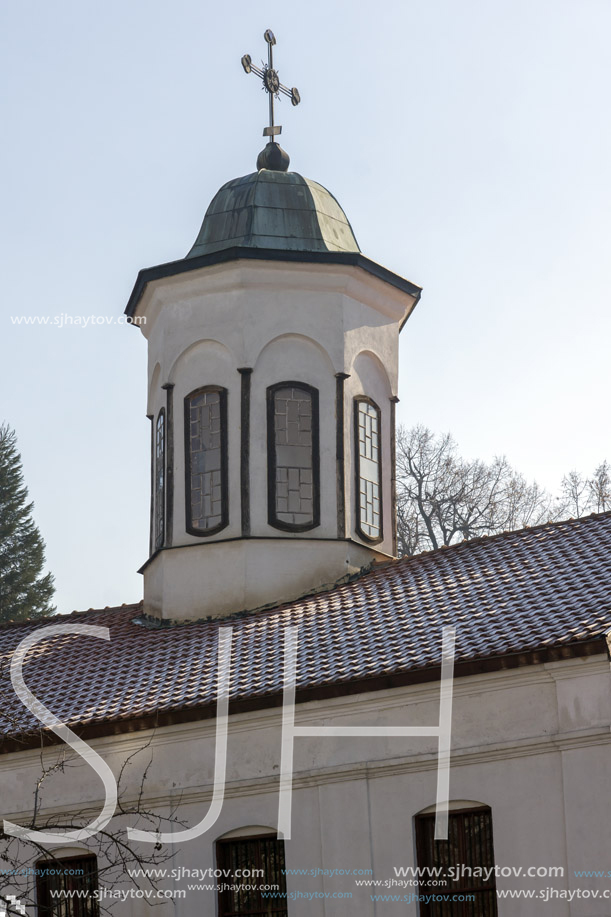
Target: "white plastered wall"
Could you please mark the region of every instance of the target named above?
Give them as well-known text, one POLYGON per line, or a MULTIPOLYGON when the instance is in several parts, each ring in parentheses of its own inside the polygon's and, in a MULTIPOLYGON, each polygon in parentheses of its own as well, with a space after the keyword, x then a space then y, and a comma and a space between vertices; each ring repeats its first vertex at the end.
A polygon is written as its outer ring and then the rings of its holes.
MULTIPOLYGON (((608 879, 586 881, 574 875, 575 870, 604 868, 604 855, 611 847, 611 826, 605 801, 611 773, 610 676, 608 659, 597 656, 455 679, 450 797, 457 802, 473 800, 491 807, 496 863, 503 867, 562 866, 565 875, 557 881, 544 877, 498 877, 499 889, 608 888, 608 879), (579 708, 570 705, 578 695, 583 701, 579 708)), ((290 902, 289 917, 379 917, 372 905, 369 889, 356 886, 353 876, 330 876, 331 869, 371 868, 375 879, 395 878, 394 867, 415 866, 414 816, 434 804, 436 792, 436 740, 432 738, 318 738, 295 738, 292 837, 286 844, 288 869, 326 869, 327 875, 288 876, 288 890, 320 892, 352 891, 352 899, 297 899, 290 902)), ((208 812, 214 768, 215 721, 207 720, 90 740, 117 775, 124 758, 140 750, 127 774, 126 799, 136 797, 142 772, 152 756, 145 786, 144 805, 156 812, 169 812, 172 803, 180 803, 178 817, 192 827, 208 812)), ((207 834, 181 845, 177 863, 188 868, 214 868, 214 840, 245 828, 277 825, 281 709, 269 708, 230 717, 225 798, 219 818, 207 834)), ((298 704, 296 725, 432 726, 439 715, 439 684, 432 683, 298 704)), ((95 817, 101 806, 100 780, 86 764, 72 757, 70 766, 47 781, 41 818, 56 811, 82 813, 95 817)), ((32 788, 40 772, 40 749, 0 756, 5 818, 19 823, 32 805, 32 788)), ((555 900, 540 910, 558 917, 609 917, 608 899, 555 900)), ((161 907, 156 913, 188 917, 217 912, 214 890, 200 890, 161 907)), ((499 900, 499 917, 534 917, 532 901, 525 899, 499 900)), ((130 902, 116 912, 121 917, 140 917, 141 902, 130 902)), ((411 901, 400 908, 405 917, 417 917, 417 905, 411 901)), ((54 762, 58 748, 44 751, 47 764, 54 762)))

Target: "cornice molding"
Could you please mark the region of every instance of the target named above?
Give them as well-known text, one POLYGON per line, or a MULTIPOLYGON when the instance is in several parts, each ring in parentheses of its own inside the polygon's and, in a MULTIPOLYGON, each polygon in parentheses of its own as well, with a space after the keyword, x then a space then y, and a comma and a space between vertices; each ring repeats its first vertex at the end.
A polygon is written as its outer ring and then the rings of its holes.
MULTIPOLYGON (((607 726, 542 737, 525 738, 514 742, 496 743, 490 746, 473 746, 452 751, 451 768, 468 767, 508 760, 558 753, 591 747, 611 745, 611 732, 607 726)), ((435 771, 437 767, 437 753, 426 753, 360 762, 354 764, 312 769, 294 773, 293 780, 293 791, 359 780, 372 780, 435 771)), ((195 805, 209 803, 212 797, 211 786, 171 787, 165 795, 158 794, 143 797, 147 808, 175 806, 177 802, 195 805)), ((225 799, 238 798, 267 794, 277 794, 279 782, 278 775, 265 775, 255 779, 228 781, 225 787, 225 799)), ((86 810, 81 807, 51 806, 45 809, 46 815, 80 813, 83 817, 98 812, 104 801, 100 799, 93 802, 89 799, 86 810)), ((3 815, 17 823, 32 814, 25 811, 3 815)), ((136 796, 123 800, 126 807, 136 801, 136 796)))

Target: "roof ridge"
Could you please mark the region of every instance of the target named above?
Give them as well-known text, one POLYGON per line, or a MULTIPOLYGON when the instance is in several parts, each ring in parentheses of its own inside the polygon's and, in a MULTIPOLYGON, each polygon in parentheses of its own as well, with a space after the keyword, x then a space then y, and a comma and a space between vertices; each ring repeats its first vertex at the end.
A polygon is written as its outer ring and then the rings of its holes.
MULTIPOLYGON (((235 625, 235 651, 232 657, 232 709, 237 713, 276 703, 283 690, 282 644, 285 627, 299 625, 298 699, 309 700, 420 683, 438 675, 443 626, 453 626, 456 633, 456 674, 467 676, 521 666, 591 657, 596 665, 609 657, 605 635, 611 628, 611 512, 564 520, 457 544, 445 550, 375 565, 372 571, 359 573, 353 581, 232 621, 226 618, 190 622, 192 626, 168 627, 163 633, 135 624, 143 604, 124 605, 44 619, 41 626, 65 623, 67 632, 77 623, 104 625, 112 632, 112 647, 93 639, 63 639, 61 665, 53 650, 34 653, 28 661, 28 681, 63 722, 106 735, 118 729, 149 728, 213 715, 218 691, 215 655, 220 630, 229 622, 235 625)), ((18 642, 40 622, 17 622, 0 631, 0 652, 5 662, 0 673, 8 685, 8 661, 18 642)), ((34 717, 23 712, 18 696, 6 690, 7 706, 0 728, 0 751, 16 750, 14 745, 2 743, 2 734, 10 738, 12 713, 33 732, 38 728, 34 717)))
MULTIPOLYGON (((354 587, 370 579, 376 579, 390 570, 413 564, 425 558, 436 557, 443 557, 472 549, 477 546, 495 544, 504 539, 521 538, 529 534, 545 530, 559 530, 563 528, 576 528, 598 520, 611 520, 611 511, 592 513, 586 516, 545 522, 515 530, 508 530, 491 535, 484 535, 439 548, 421 552, 417 554, 375 562, 350 575, 344 582, 338 582, 322 589, 304 593, 296 598, 256 609, 244 609, 228 617, 235 619, 253 616, 260 617, 273 615, 285 609, 308 602, 317 601, 334 592, 344 591, 348 592, 354 587)), ((50 623, 60 623, 66 619, 95 613, 127 611, 136 612, 143 608, 143 601, 102 608, 92 608, 56 614, 46 618, 32 618, 22 621, 11 621, 0 624, 0 631, 50 623)), ((205 617, 187 623, 221 623, 228 618, 205 617)))
POLYGON ((552 529, 570 525, 577 526, 592 520, 608 518, 611 522, 611 510, 603 512, 594 513, 579 517, 571 517, 561 520, 552 520, 531 526, 525 526, 520 529, 511 529, 489 535, 482 535, 475 538, 468 539, 449 545, 443 545, 438 548, 434 548, 412 555, 406 555, 389 562, 397 564, 416 560, 416 559, 449 552, 454 552, 481 544, 486 544, 514 536, 521 536, 546 529, 552 529))
POLYGON ((69 612, 62 612, 37 618, 30 618, 19 621, 12 621, 0 622, 0 630, 5 630, 23 628, 34 625, 55 624, 63 623, 66 619, 71 619, 75 616, 81 616, 93 613, 98 614, 106 612, 116 612, 140 609, 143 604, 143 600, 133 603, 125 603, 115 606, 107 606, 103 608, 91 608, 81 610, 75 609, 69 612))

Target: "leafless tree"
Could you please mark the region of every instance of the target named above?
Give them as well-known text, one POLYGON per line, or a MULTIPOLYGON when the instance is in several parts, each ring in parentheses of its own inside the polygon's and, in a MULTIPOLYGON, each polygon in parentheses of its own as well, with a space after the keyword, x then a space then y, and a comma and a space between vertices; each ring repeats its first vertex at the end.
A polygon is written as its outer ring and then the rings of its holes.
POLYGON ((590 500, 590 488, 588 479, 580 472, 576 470, 573 470, 563 477, 561 484, 561 495, 560 502, 562 514, 567 517, 579 518, 584 515, 588 507, 590 500))
POLYGON ((603 512, 611 510, 611 467, 605 459, 595 470, 591 477, 587 477, 579 471, 573 470, 564 477, 561 484, 562 495, 560 499, 563 516, 577 518, 593 512, 603 512))
POLYGON ((435 435, 423 425, 408 429, 400 428, 397 439, 397 489, 399 554, 409 555, 481 536, 538 524, 557 517, 557 509, 550 495, 535 482, 530 483, 510 466, 505 457, 499 457, 488 463, 478 460, 465 460, 459 455, 456 443, 450 434, 435 435))
MULTIPOLYGON (((121 885, 145 891, 157 889, 157 881, 141 872, 160 868, 175 856, 175 851, 159 844, 142 847, 130 842, 125 831, 126 824, 156 833, 170 830, 172 825, 185 825, 177 816, 178 800, 162 815, 147 805, 145 787, 153 757, 153 734, 143 740, 142 746, 124 758, 117 776, 118 803, 115 817, 106 827, 81 844, 88 852, 96 857, 98 886, 116 889, 121 885)), ((11 749, 32 749, 34 738, 39 747, 39 769, 31 789, 31 809, 27 818, 20 818, 20 824, 29 830, 50 833, 59 833, 81 829, 93 818, 90 812, 68 812, 59 816, 53 809, 46 810, 44 804, 45 792, 52 789, 54 778, 70 774, 71 769, 88 766, 65 745, 49 745, 49 735, 42 728, 35 737, 15 713, 13 699, 8 698, 9 687, 0 688, 0 729, 11 749)), ((61 860, 55 852, 56 847, 33 840, 14 837, 0 830, 0 909, 12 914, 8 896, 17 890, 20 902, 28 909, 35 904, 37 864, 43 863, 61 868, 61 860)), ((116 899, 80 902, 79 913, 93 917, 96 913, 111 912, 116 899)), ((60 911, 68 916, 72 913, 69 902, 63 901, 60 911)), ((6 672, 0 672, 0 679, 6 687, 6 672)), ((144 899, 150 904, 161 903, 153 897, 144 899)))
POLYGON ((595 469, 593 477, 588 481, 590 502, 593 511, 598 512, 605 512, 611 509, 611 467, 606 459, 595 469))

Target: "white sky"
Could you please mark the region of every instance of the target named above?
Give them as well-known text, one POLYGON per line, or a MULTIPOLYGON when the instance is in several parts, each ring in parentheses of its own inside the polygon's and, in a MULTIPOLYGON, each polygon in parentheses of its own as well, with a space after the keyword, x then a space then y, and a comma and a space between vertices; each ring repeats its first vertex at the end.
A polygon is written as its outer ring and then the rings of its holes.
POLYGON ((380 4, 355 4, 355 0, 275 4, 269 15, 253 2, 106 0, 105 4, 34 0, 19 5, 4 0, 0 6, 1 162, 3 181, 0 249, 2 257, 0 416, 16 429, 36 518, 46 542, 49 567, 56 575, 59 611, 139 600, 142 580, 135 571, 146 558, 148 542, 149 424, 145 417, 146 346, 141 334, 132 327, 18 327, 10 319, 19 315, 121 315, 139 268, 183 257, 193 243, 209 200, 223 182, 253 170, 267 116, 266 96, 239 65, 245 51, 257 62, 266 54, 262 31, 271 26, 278 40, 275 59, 282 82, 299 87, 303 101, 297 110, 281 102, 282 141, 296 170, 330 188, 346 211, 364 253, 425 288, 422 301, 403 331, 400 420, 454 433, 465 455, 487 458, 504 453, 516 467, 553 489, 573 466, 588 472, 611 452, 609 405, 611 321, 608 268, 611 245, 611 120, 609 116, 611 5, 607 0, 397 0, 380 4))

